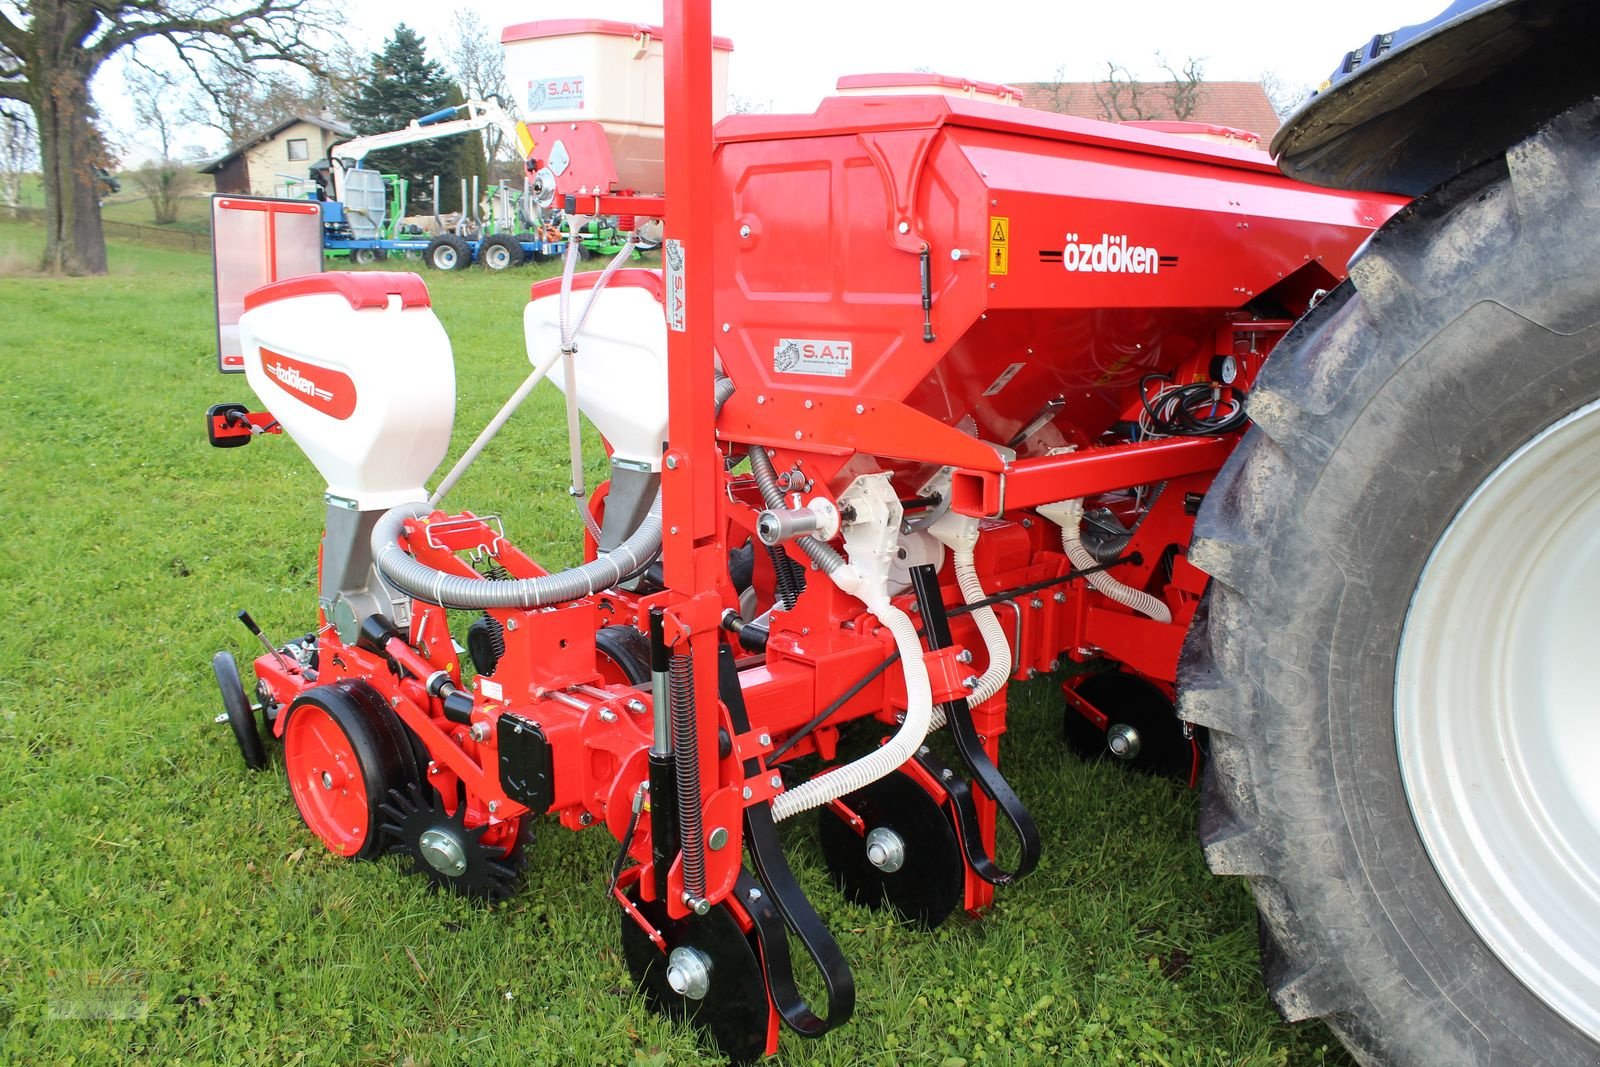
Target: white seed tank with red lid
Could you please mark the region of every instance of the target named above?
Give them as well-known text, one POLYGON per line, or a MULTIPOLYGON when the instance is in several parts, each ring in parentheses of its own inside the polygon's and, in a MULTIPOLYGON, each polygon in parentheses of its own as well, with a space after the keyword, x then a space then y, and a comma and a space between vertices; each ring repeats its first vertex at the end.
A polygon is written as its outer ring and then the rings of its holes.
POLYGON ((406 273, 367 272, 309 275, 266 286, 247 295, 239 329, 248 383, 326 480, 328 494, 358 511, 371 511, 426 497, 424 483, 444 457, 454 422, 455 382, 452 348, 418 275, 406 273))

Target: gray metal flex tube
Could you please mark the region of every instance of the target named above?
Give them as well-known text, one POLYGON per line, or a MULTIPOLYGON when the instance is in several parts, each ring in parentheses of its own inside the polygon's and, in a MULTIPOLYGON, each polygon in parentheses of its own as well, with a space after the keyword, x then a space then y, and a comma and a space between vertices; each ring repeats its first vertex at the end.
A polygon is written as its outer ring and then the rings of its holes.
MULTIPOLYGON (((555 574, 525 579, 480 579, 445 573, 419 562, 399 546, 407 519, 421 519, 432 513, 432 507, 424 502, 405 503, 387 511, 374 525, 371 540, 374 563, 385 580, 406 595, 447 608, 476 610, 494 607, 532 608, 572 601, 613 586, 648 566, 660 551, 662 540, 661 498, 658 492, 643 522, 628 538, 600 558, 555 574)), ((718 412, 735 389, 731 379, 718 375, 715 387, 715 408, 718 412)))
MULTIPOLYGON (((766 505, 769 509, 782 509, 786 507, 770 457, 764 447, 757 445, 748 450, 753 475, 766 505)), ((845 559, 828 544, 811 535, 795 538, 795 542, 824 573, 831 575, 846 563, 845 559)))

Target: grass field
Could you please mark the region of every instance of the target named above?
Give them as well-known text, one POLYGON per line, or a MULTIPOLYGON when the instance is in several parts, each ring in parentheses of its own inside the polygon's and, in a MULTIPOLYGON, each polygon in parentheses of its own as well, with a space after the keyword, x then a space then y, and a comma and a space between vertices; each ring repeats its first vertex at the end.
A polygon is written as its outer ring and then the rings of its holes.
MULTIPOLYGON (((276 437, 234 451, 207 448, 201 422, 208 403, 253 400, 242 380, 215 375, 208 261, 192 255, 113 245, 110 277, 72 280, 0 276, 8 328, 0 350, 0 582, 7 623, 0 639, 0 1064, 711 1064, 691 1032, 653 1017, 631 990, 604 881, 614 845, 608 836, 542 826, 520 894, 493 911, 430 892, 394 860, 352 865, 323 850, 299 822, 280 770, 246 773, 219 709, 207 661, 218 647, 255 655, 233 613, 244 606, 280 641, 312 624, 321 483, 290 441, 276 437)), ((817 1043, 786 1036, 781 1063, 798 1065, 913 1064, 1348 1064, 1323 1028, 1284 1026, 1265 999, 1257 976, 1255 918, 1243 886, 1209 878, 1192 836, 1196 797, 1179 786, 1073 760, 1059 745, 1059 699, 1039 683, 1016 687, 1007 769, 1044 830, 1044 862, 981 922, 956 920, 927 935, 843 902, 827 883, 810 823, 785 828, 796 871, 853 962, 859 997, 855 1020, 817 1043)), ((460 505, 503 512, 510 535, 548 565, 577 559, 576 523, 566 499, 560 406, 546 385, 451 498, 460 505)), ((529 275, 472 273, 427 278, 456 350, 459 398, 453 450, 458 453, 526 372, 519 317, 529 275)), ((43 240, 38 230, 0 223, 0 262, 31 262, 43 240)))

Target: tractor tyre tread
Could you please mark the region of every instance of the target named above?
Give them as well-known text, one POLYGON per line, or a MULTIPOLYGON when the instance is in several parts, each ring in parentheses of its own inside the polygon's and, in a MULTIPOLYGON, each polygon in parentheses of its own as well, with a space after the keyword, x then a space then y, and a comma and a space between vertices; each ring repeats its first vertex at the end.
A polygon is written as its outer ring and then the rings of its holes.
POLYGON ((1191 560, 1214 577, 1179 661, 1180 715, 1211 730, 1198 832, 1213 872, 1248 878, 1259 914, 1264 978, 1275 1003, 1288 1020, 1322 1018, 1363 1064, 1600 1064, 1600 1048, 1520 985, 1469 928, 1433 872, 1408 809, 1393 742, 1392 665, 1356 657, 1377 640, 1393 653, 1416 574, 1458 505, 1488 470, 1549 421, 1552 403, 1571 411, 1600 393, 1600 194, 1600 100, 1560 115, 1501 158, 1476 166, 1404 208, 1359 251, 1346 280, 1295 326, 1266 364, 1247 405, 1254 425, 1220 472, 1199 514, 1191 560))

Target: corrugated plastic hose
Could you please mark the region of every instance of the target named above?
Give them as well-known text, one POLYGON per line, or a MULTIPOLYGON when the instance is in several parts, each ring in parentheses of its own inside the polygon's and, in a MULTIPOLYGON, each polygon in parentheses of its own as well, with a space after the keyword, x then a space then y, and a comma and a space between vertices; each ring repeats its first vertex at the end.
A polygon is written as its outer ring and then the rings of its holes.
MULTIPOLYGON (((1038 512, 1061 526, 1063 548, 1073 568, 1084 570, 1100 565, 1096 559, 1080 540, 1080 530, 1083 513, 1082 499, 1073 499, 1038 508, 1038 512)), ((1172 619, 1170 609, 1163 601, 1147 593, 1124 584, 1107 572, 1100 570, 1087 574, 1086 578, 1090 586, 1109 598, 1159 622, 1170 623, 1172 619)))
POLYGON ((772 801, 771 812, 774 820, 780 821, 865 787, 894 771, 914 755, 929 730, 933 711, 931 686, 924 661, 920 638, 910 618, 886 600, 868 606, 869 610, 890 629, 899 651, 907 692, 907 709, 904 723, 890 740, 867 755, 851 763, 823 774, 780 794, 772 801))
MULTIPOLYGON (((424 501, 400 505, 387 511, 374 526, 371 542, 375 566, 387 582, 406 595, 447 608, 475 610, 494 607, 530 608, 568 602, 613 586, 649 565, 659 552, 662 539, 661 498, 659 491, 640 527, 605 556, 558 573, 533 578, 496 580, 466 577, 440 571, 414 559, 399 545, 407 519, 424 519, 434 508, 424 501)), ((714 405, 717 413, 735 389, 731 380, 721 375, 716 379, 714 405)))
MULTIPOLYGON (((976 707, 1000 691, 1008 681, 1012 666, 1012 653, 1004 632, 991 605, 974 609, 972 615, 983 639, 988 657, 988 665, 967 701, 970 707, 976 707)), ((965 603, 969 605, 983 600, 986 596, 976 571, 973 550, 952 548, 952 556, 957 580, 965 603)), ((930 729, 941 729, 946 723, 942 709, 934 708, 930 729)))

